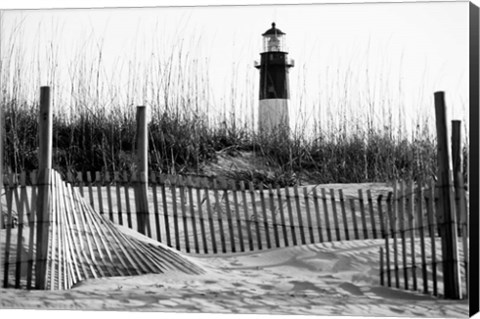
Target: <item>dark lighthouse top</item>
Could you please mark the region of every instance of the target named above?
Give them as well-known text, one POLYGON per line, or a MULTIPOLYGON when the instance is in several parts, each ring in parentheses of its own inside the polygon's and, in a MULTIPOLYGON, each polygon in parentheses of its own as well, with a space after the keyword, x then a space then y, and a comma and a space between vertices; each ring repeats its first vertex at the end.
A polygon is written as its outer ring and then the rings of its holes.
POLYGON ((276 24, 272 22, 272 28, 271 28, 264 33, 262 34, 263 38, 263 48, 264 52, 281 51, 285 51, 285 33, 281 31, 282 30, 276 28, 276 24))
POLYGON ((285 37, 285 33, 278 29, 276 27, 275 23, 272 23, 272 27, 263 34, 263 51, 261 54, 261 63, 254 66, 260 70, 260 92, 259 96, 260 100, 271 99, 289 99, 289 90, 288 69, 293 67, 293 62, 287 58, 288 53, 286 52, 285 37))

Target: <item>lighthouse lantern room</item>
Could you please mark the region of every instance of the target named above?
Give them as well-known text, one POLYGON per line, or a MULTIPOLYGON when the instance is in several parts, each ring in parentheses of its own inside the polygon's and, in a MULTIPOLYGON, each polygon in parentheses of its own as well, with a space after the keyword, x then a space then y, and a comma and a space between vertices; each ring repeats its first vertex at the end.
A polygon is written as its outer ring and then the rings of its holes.
POLYGON ((269 131, 281 129, 284 132, 289 129, 289 108, 288 104, 289 94, 289 87, 288 72, 289 68, 293 67, 293 61, 288 59, 288 53, 286 52, 285 33, 276 28, 275 23, 272 23, 272 27, 263 34, 263 52, 260 53, 261 57, 260 64, 256 64, 255 67, 260 70, 259 114, 259 127, 260 131, 269 131))

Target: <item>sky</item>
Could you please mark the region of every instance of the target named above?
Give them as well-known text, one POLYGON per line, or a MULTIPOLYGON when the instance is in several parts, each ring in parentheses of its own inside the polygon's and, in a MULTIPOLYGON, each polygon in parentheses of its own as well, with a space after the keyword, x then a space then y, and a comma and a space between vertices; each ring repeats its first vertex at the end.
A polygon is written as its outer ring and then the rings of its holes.
MULTIPOLYGON (((339 125, 347 119, 354 123, 359 119, 388 125, 383 119, 390 114, 402 126, 411 131, 416 122, 433 116, 433 92, 445 91, 450 119, 468 120, 468 2, 425 2, 420 3, 392 3, 293 5, 182 7, 57 10, 30 10, 4 11, 2 18, 1 57, 12 56, 8 50, 13 40, 29 67, 24 69, 25 86, 32 87, 31 98, 35 97, 35 87, 55 84, 55 101, 58 106, 71 104, 73 95, 83 95, 81 86, 100 87, 93 98, 116 96, 115 103, 138 104, 155 103, 154 87, 165 89, 165 66, 171 62, 180 73, 172 79, 176 92, 183 92, 187 101, 201 100, 193 103, 211 114, 234 113, 239 120, 255 122, 259 76, 254 64, 262 50, 262 35, 274 21, 285 34, 289 57, 295 61, 295 67, 290 70, 290 98, 292 126, 308 124, 317 119, 322 126, 339 125), (80 79, 79 74, 86 73, 91 63, 97 62, 101 51, 100 85, 96 85, 96 74, 80 79), (76 85, 76 92, 72 94, 72 84, 81 80, 85 83, 76 85)), ((97 89, 82 88, 91 93, 97 89)))

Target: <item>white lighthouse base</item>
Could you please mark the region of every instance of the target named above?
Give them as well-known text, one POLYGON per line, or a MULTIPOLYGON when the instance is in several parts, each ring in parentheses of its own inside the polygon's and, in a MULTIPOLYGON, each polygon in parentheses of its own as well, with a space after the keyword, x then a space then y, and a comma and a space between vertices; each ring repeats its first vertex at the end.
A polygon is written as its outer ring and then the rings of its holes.
POLYGON ((275 131, 288 132, 290 127, 289 116, 289 108, 287 99, 264 99, 259 101, 259 132, 267 132, 271 133, 275 131))

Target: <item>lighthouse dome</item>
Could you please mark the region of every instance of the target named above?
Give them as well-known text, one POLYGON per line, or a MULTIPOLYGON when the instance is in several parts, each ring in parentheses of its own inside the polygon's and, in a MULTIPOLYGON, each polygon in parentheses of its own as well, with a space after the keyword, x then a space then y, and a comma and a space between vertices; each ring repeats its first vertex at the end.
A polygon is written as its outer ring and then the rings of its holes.
POLYGON ((262 34, 262 36, 271 35, 285 35, 285 33, 280 30, 281 29, 276 28, 276 25, 274 21, 272 24, 272 28, 268 29, 266 32, 262 34))

